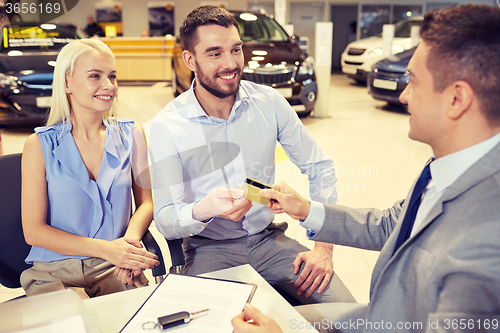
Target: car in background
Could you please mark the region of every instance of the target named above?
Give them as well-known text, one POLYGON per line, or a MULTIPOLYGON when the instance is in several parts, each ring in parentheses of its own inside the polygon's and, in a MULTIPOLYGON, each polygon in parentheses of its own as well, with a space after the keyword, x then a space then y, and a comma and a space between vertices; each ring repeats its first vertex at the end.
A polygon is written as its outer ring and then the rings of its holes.
MULTIPOLYGON (((274 87, 283 95, 299 115, 304 116, 309 114, 314 108, 317 97, 317 86, 314 68, 314 59, 301 50, 296 36, 289 36, 281 26, 268 14, 261 12, 254 12, 230 10, 240 25, 241 37, 243 44, 244 62, 243 79, 274 87)), ((177 37, 173 52, 172 65, 172 86, 175 95, 185 92, 190 88, 194 75, 184 63, 182 59, 183 44, 181 38, 177 37)))
POLYGON ((391 104, 399 105, 403 105, 399 100, 400 95, 410 81, 410 78, 407 72, 407 67, 409 62, 415 51, 416 47, 391 56, 380 61, 374 65, 372 70, 369 75, 367 83, 369 93, 376 99, 386 101, 391 104))
POLYGON ((60 49, 72 40, 86 38, 85 33, 75 25, 68 23, 47 23, 43 24, 22 22, 17 24, 11 24, 2 27, 0 51, 0 126, 19 125, 27 124, 34 125, 41 125, 46 118, 51 104, 53 72, 56 59, 60 49))
MULTIPOLYGON (((373 65, 382 59, 383 53, 383 47, 382 34, 358 40, 348 44, 341 56, 341 60, 342 72, 351 78, 361 83, 366 81, 373 65)), ((397 54, 412 47, 411 34, 411 27, 420 24, 423 19, 422 15, 416 17, 408 18, 400 21, 395 24, 395 34, 392 45, 392 54, 397 54)))

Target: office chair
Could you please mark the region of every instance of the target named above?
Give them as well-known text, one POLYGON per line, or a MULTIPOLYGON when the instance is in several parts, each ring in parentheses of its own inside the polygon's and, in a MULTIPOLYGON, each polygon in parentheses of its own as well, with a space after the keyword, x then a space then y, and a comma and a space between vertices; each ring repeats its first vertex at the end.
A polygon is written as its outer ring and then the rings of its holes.
POLYGON ((8 155, 0 156, 0 284, 9 288, 17 288, 21 287, 19 280, 22 271, 32 266, 24 262, 31 248, 24 239, 21 221, 21 154, 8 155))
POLYGON ((171 273, 175 273, 182 274, 183 272, 183 267, 185 263, 184 251, 183 250, 182 245, 183 239, 178 239, 168 240, 167 238, 167 244, 169 248, 172 265, 170 268, 169 272, 171 273))
MULTIPOLYGON (((20 276, 23 271, 32 266, 25 263, 25 260, 31 248, 25 241, 22 228, 21 215, 21 161, 22 153, 0 156, 0 284, 9 288, 17 288, 21 287, 20 280, 20 276)), ((147 250, 157 255, 161 264, 155 267, 152 271, 156 283, 160 282, 166 273, 162 253, 157 243, 149 231, 147 231, 142 240, 144 245, 147 250)))

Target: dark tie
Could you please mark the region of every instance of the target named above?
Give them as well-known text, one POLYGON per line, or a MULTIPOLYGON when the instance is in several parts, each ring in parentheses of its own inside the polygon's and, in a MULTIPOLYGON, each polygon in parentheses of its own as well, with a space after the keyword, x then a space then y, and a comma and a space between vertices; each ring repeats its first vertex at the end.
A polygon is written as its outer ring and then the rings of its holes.
POLYGON ((402 224, 401 230, 398 237, 394 251, 394 254, 402 244, 409 238, 415 219, 417 212, 421 202, 421 197, 423 192, 427 186, 431 178, 430 168, 430 164, 435 159, 431 159, 431 160, 425 167, 416 183, 405 215, 402 224))

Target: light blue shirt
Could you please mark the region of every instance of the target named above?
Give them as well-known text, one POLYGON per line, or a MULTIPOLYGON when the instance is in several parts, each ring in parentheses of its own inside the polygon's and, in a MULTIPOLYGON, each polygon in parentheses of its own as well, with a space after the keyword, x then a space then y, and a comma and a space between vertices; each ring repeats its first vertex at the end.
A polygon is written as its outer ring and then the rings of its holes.
MULTIPOLYGON (((106 135, 102 160, 96 182, 90 179, 88 172, 70 131, 73 126, 69 123, 35 128, 42 147, 45 163, 48 201, 47 224, 76 235, 105 240, 114 240, 124 235, 131 217, 132 207, 131 189, 132 183, 131 167, 133 142, 134 124, 133 120, 122 120, 118 122, 119 132, 115 125, 104 122, 106 126, 106 135)), ((60 254, 40 247, 33 246, 26 260, 29 264, 35 261, 44 262, 49 262, 72 258, 84 259, 87 257, 77 257, 60 254)))
POLYGON ((194 95, 196 80, 189 90, 168 104, 151 122, 149 143, 151 151, 155 221, 160 232, 169 239, 198 235, 213 239, 231 239, 259 233, 275 219, 272 210, 256 202, 241 221, 233 221, 216 217, 205 223, 193 219, 192 210, 195 203, 203 198, 212 190, 218 187, 238 188, 249 177, 268 184, 273 184, 275 179, 275 148, 278 140, 291 161, 299 167, 301 172, 308 175, 310 196, 315 200, 332 203, 337 202, 336 185, 337 181, 332 160, 323 153, 289 104, 275 89, 242 80, 228 120, 207 116, 194 95))
MULTIPOLYGON (((500 132, 490 138, 477 144, 467 148, 434 160, 430 165, 431 176, 432 178, 423 194, 421 204, 419 207, 412 230, 411 237, 418 231, 421 224, 431 209, 438 201, 447 189, 469 168, 483 157, 491 150, 500 143, 500 132)), ((311 208, 307 219, 300 224, 309 230, 310 238, 323 227, 325 216, 325 206, 317 202, 311 202, 311 208)))

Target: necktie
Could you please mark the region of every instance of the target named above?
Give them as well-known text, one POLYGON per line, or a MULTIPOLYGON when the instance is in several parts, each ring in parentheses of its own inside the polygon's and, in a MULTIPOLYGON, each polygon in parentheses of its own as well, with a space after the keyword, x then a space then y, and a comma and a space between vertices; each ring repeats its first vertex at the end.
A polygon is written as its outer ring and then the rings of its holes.
POLYGON ((427 186, 431 178, 430 165, 433 160, 433 158, 425 167, 416 183, 405 215, 402 224, 401 230, 398 237, 394 251, 394 254, 402 244, 409 238, 415 219, 417 212, 421 202, 421 197, 423 192, 427 186))

